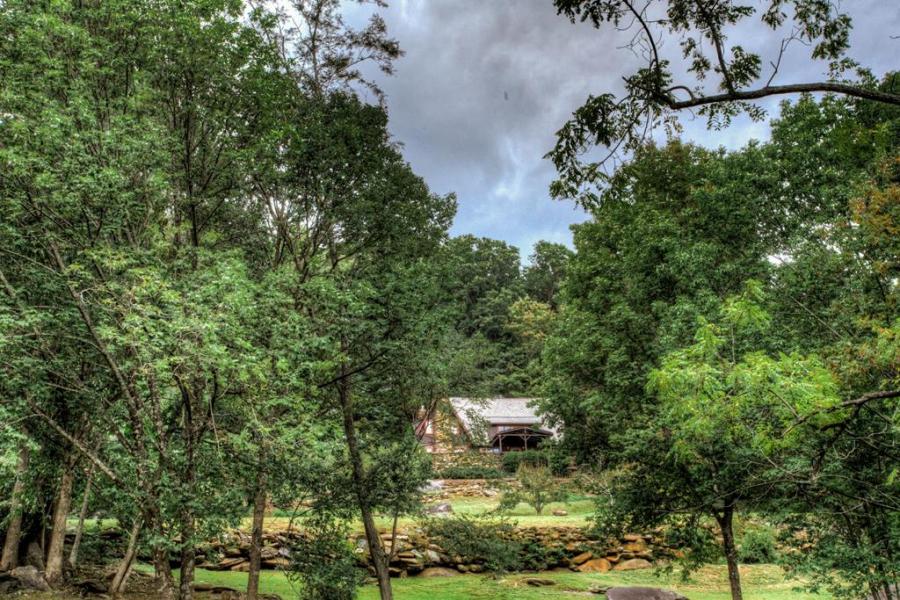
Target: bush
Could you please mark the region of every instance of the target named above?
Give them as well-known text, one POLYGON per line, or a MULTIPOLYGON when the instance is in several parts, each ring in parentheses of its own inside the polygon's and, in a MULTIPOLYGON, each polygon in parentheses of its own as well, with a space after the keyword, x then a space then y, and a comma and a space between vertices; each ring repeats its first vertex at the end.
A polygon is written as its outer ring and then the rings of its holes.
POLYGON ((554 476, 561 477, 568 475, 570 463, 570 457, 559 445, 546 441, 540 449, 515 452, 509 452, 503 455, 502 464, 503 470, 509 473, 516 473, 521 464, 526 464, 530 466, 545 466, 549 468, 554 476))
POLYGON ((351 600, 356 597, 356 590, 364 581, 366 572, 358 567, 356 558, 347 540, 348 528, 345 523, 324 516, 311 519, 304 524, 307 535, 298 539, 291 548, 291 564, 286 574, 290 580, 300 582, 300 599, 305 600, 318 600, 324 598, 332 600, 351 600))
POLYGON ((443 479, 496 479, 506 477, 506 474, 496 468, 473 466, 451 466, 437 473, 437 477, 443 479))
POLYGON ((532 507, 538 515, 542 515, 544 507, 553 502, 565 502, 568 497, 568 492, 553 479, 549 467, 542 465, 535 466, 522 462, 516 474, 519 485, 519 489, 508 489, 503 493, 498 510, 503 511, 509 511, 513 509, 520 503, 525 503, 532 507))
POLYGON ((775 563, 778 557, 776 548, 775 533, 770 527, 764 526, 753 526, 746 529, 740 538, 739 543, 739 558, 741 562, 751 564, 775 563))
POLYGON ((508 452, 503 455, 502 462, 503 470, 511 474, 516 473, 521 465, 525 464, 529 466, 539 466, 548 467, 550 462, 548 453, 543 450, 524 450, 526 451, 508 452))
POLYGON ((451 556, 459 555, 467 563, 481 564, 487 572, 498 573, 523 570, 522 545, 515 537, 515 525, 507 520, 484 517, 461 515, 455 517, 430 519, 424 522, 424 529, 429 538, 451 556))

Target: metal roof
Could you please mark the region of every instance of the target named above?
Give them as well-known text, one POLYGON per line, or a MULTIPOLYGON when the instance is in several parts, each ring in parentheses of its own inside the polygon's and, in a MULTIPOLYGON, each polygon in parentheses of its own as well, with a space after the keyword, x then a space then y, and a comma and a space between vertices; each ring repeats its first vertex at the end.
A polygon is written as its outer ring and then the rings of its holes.
POLYGON ((514 425, 527 426, 534 425, 539 429, 551 432, 555 437, 557 433, 555 429, 546 426, 534 407, 536 398, 477 398, 451 397, 449 401, 454 412, 466 431, 472 439, 485 443, 488 439, 488 430, 491 426, 502 425, 514 425))

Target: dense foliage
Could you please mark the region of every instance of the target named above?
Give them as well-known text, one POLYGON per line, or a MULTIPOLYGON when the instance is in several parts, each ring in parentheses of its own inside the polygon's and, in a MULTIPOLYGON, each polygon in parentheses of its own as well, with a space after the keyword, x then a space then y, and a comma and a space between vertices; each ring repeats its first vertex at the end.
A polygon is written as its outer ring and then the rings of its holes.
MULTIPOLYGON (((897 74, 826 89, 844 94, 784 103, 769 139, 734 151, 705 149, 673 138, 656 145, 631 134, 640 119, 668 123, 677 90, 700 97, 702 88, 671 87, 669 65, 654 53, 648 67, 626 81, 629 99, 594 98, 560 134, 558 195, 580 197, 592 218, 574 229, 574 248, 540 241, 523 265, 519 250, 500 240, 449 234, 456 198, 433 194, 407 163, 389 129, 379 91, 364 75, 363 62, 389 73, 401 51, 377 15, 357 30, 343 21, 339 0, 292 0, 290 4, 233 0, 110 0, 105 2, 6 0, 0 4, 0 433, 0 572, 31 563, 56 587, 85 559, 98 559, 89 541, 79 550, 88 514, 114 520, 123 534, 108 592, 123 592, 138 556, 150 559, 161 596, 190 600, 198 545, 252 516, 247 597, 257 599, 266 511, 272 502, 300 517, 307 535, 294 550, 291 575, 309 597, 353 598, 361 577, 346 525, 359 518, 382 599, 392 598, 389 565, 395 554, 375 522, 420 513, 423 483, 434 474, 413 425, 448 395, 539 396, 544 415, 564 433, 561 442, 505 456, 501 467, 521 484, 503 497, 503 509, 525 500, 538 511, 563 496, 553 480, 578 463, 597 492, 596 529, 608 535, 660 526, 684 550, 689 567, 724 556, 735 600, 741 597, 739 562, 775 560, 777 531, 788 567, 842 596, 894 600, 900 572, 900 112, 896 102, 897 74), (587 145, 625 139, 631 158, 607 178, 577 160, 587 145), (74 544, 66 541, 67 520, 78 515, 74 544), (740 532, 748 513, 766 525, 740 532)), ((724 96, 704 109, 716 124, 746 109, 739 93, 760 77, 759 58, 738 49, 715 66, 703 53, 702 40, 723 45, 722 30, 754 13, 733 3, 669 2, 665 21, 644 21, 651 13, 614 0, 557 0, 559 11, 598 25, 630 18, 683 35, 693 75, 723 77, 724 96)), ((546 550, 518 538, 508 521, 465 517, 429 520, 426 531, 448 551, 491 573, 556 564, 546 550)), ((845 71, 849 23, 820 0, 769 3, 763 23, 779 27, 789 3, 815 56, 835 60, 834 73, 845 71)), ((440 476, 501 477, 499 470, 456 467, 440 476)))
POLYGON ((843 594, 886 594, 897 579, 898 468, 897 405, 900 364, 898 349, 897 151, 900 113, 889 106, 828 98, 783 104, 781 117, 772 123, 772 140, 733 152, 712 152, 673 141, 663 147, 645 146, 611 178, 588 223, 575 227, 576 250, 562 288, 560 313, 544 345, 543 408, 566 429, 565 445, 584 463, 605 469, 598 524, 615 528, 665 523, 702 558, 707 539, 697 534, 704 514, 717 523, 732 572, 733 597, 740 597, 735 542, 730 522, 737 510, 765 511, 807 541, 806 551, 792 556, 793 566, 843 594))

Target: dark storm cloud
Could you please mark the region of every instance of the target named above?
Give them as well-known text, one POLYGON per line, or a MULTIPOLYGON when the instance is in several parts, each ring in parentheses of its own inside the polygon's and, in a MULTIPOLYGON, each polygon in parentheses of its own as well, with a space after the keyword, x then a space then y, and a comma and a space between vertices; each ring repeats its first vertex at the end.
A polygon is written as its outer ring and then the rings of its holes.
MULTIPOLYGON (((457 192, 460 205, 453 233, 469 233, 508 240, 527 254, 538 239, 570 242, 569 225, 586 217, 570 203, 550 200, 547 188, 555 173, 551 164, 541 157, 552 147, 555 132, 590 93, 621 90, 621 77, 640 65, 640 59, 623 47, 631 36, 604 29, 603 34, 584 24, 574 25, 556 13, 551 0, 396 0, 382 12, 392 36, 398 39, 406 54, 397 64, 394 77, 375 77, 387 95, 392 132, 412 165, 436 193, 457 192)), ((855 19, 853 55, 879 74, 893 67, 900 43, 889 36, 900 34, 900 0, 870 0, 846 5, 855 19)), ((709 132, 702 121, 685 120, 685 137, 709 145, 740 146, 752 137, 766 137, 768 125, 741 120, 724 132, 709 132)), ((779 42, 774 34, 756 25, 732 32, 732 40, 750 49, 766 50, 779 42)), ((783 78, 820 79, 825 68, 800 58, 809 51, 796 47, 797 61, 782 64, 783 78)), ((361 20, 365 10, 349 5, 350 20, 361 20)), ((677 59, 677 46, 670 41, 668 51, 677 59)))

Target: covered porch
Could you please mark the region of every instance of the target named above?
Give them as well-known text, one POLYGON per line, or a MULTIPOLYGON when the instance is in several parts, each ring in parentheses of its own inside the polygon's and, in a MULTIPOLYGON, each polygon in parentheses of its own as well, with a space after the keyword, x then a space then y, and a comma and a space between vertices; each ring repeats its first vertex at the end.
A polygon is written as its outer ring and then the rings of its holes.
POLYGON ((552 437, 553 433, 551 431, 530 427, 525 426, 499 430, 491 437, 491 447, 494 452, 502 453, 512 451, 519 451, 535 449, 539 447, 545 439, 552 437))

